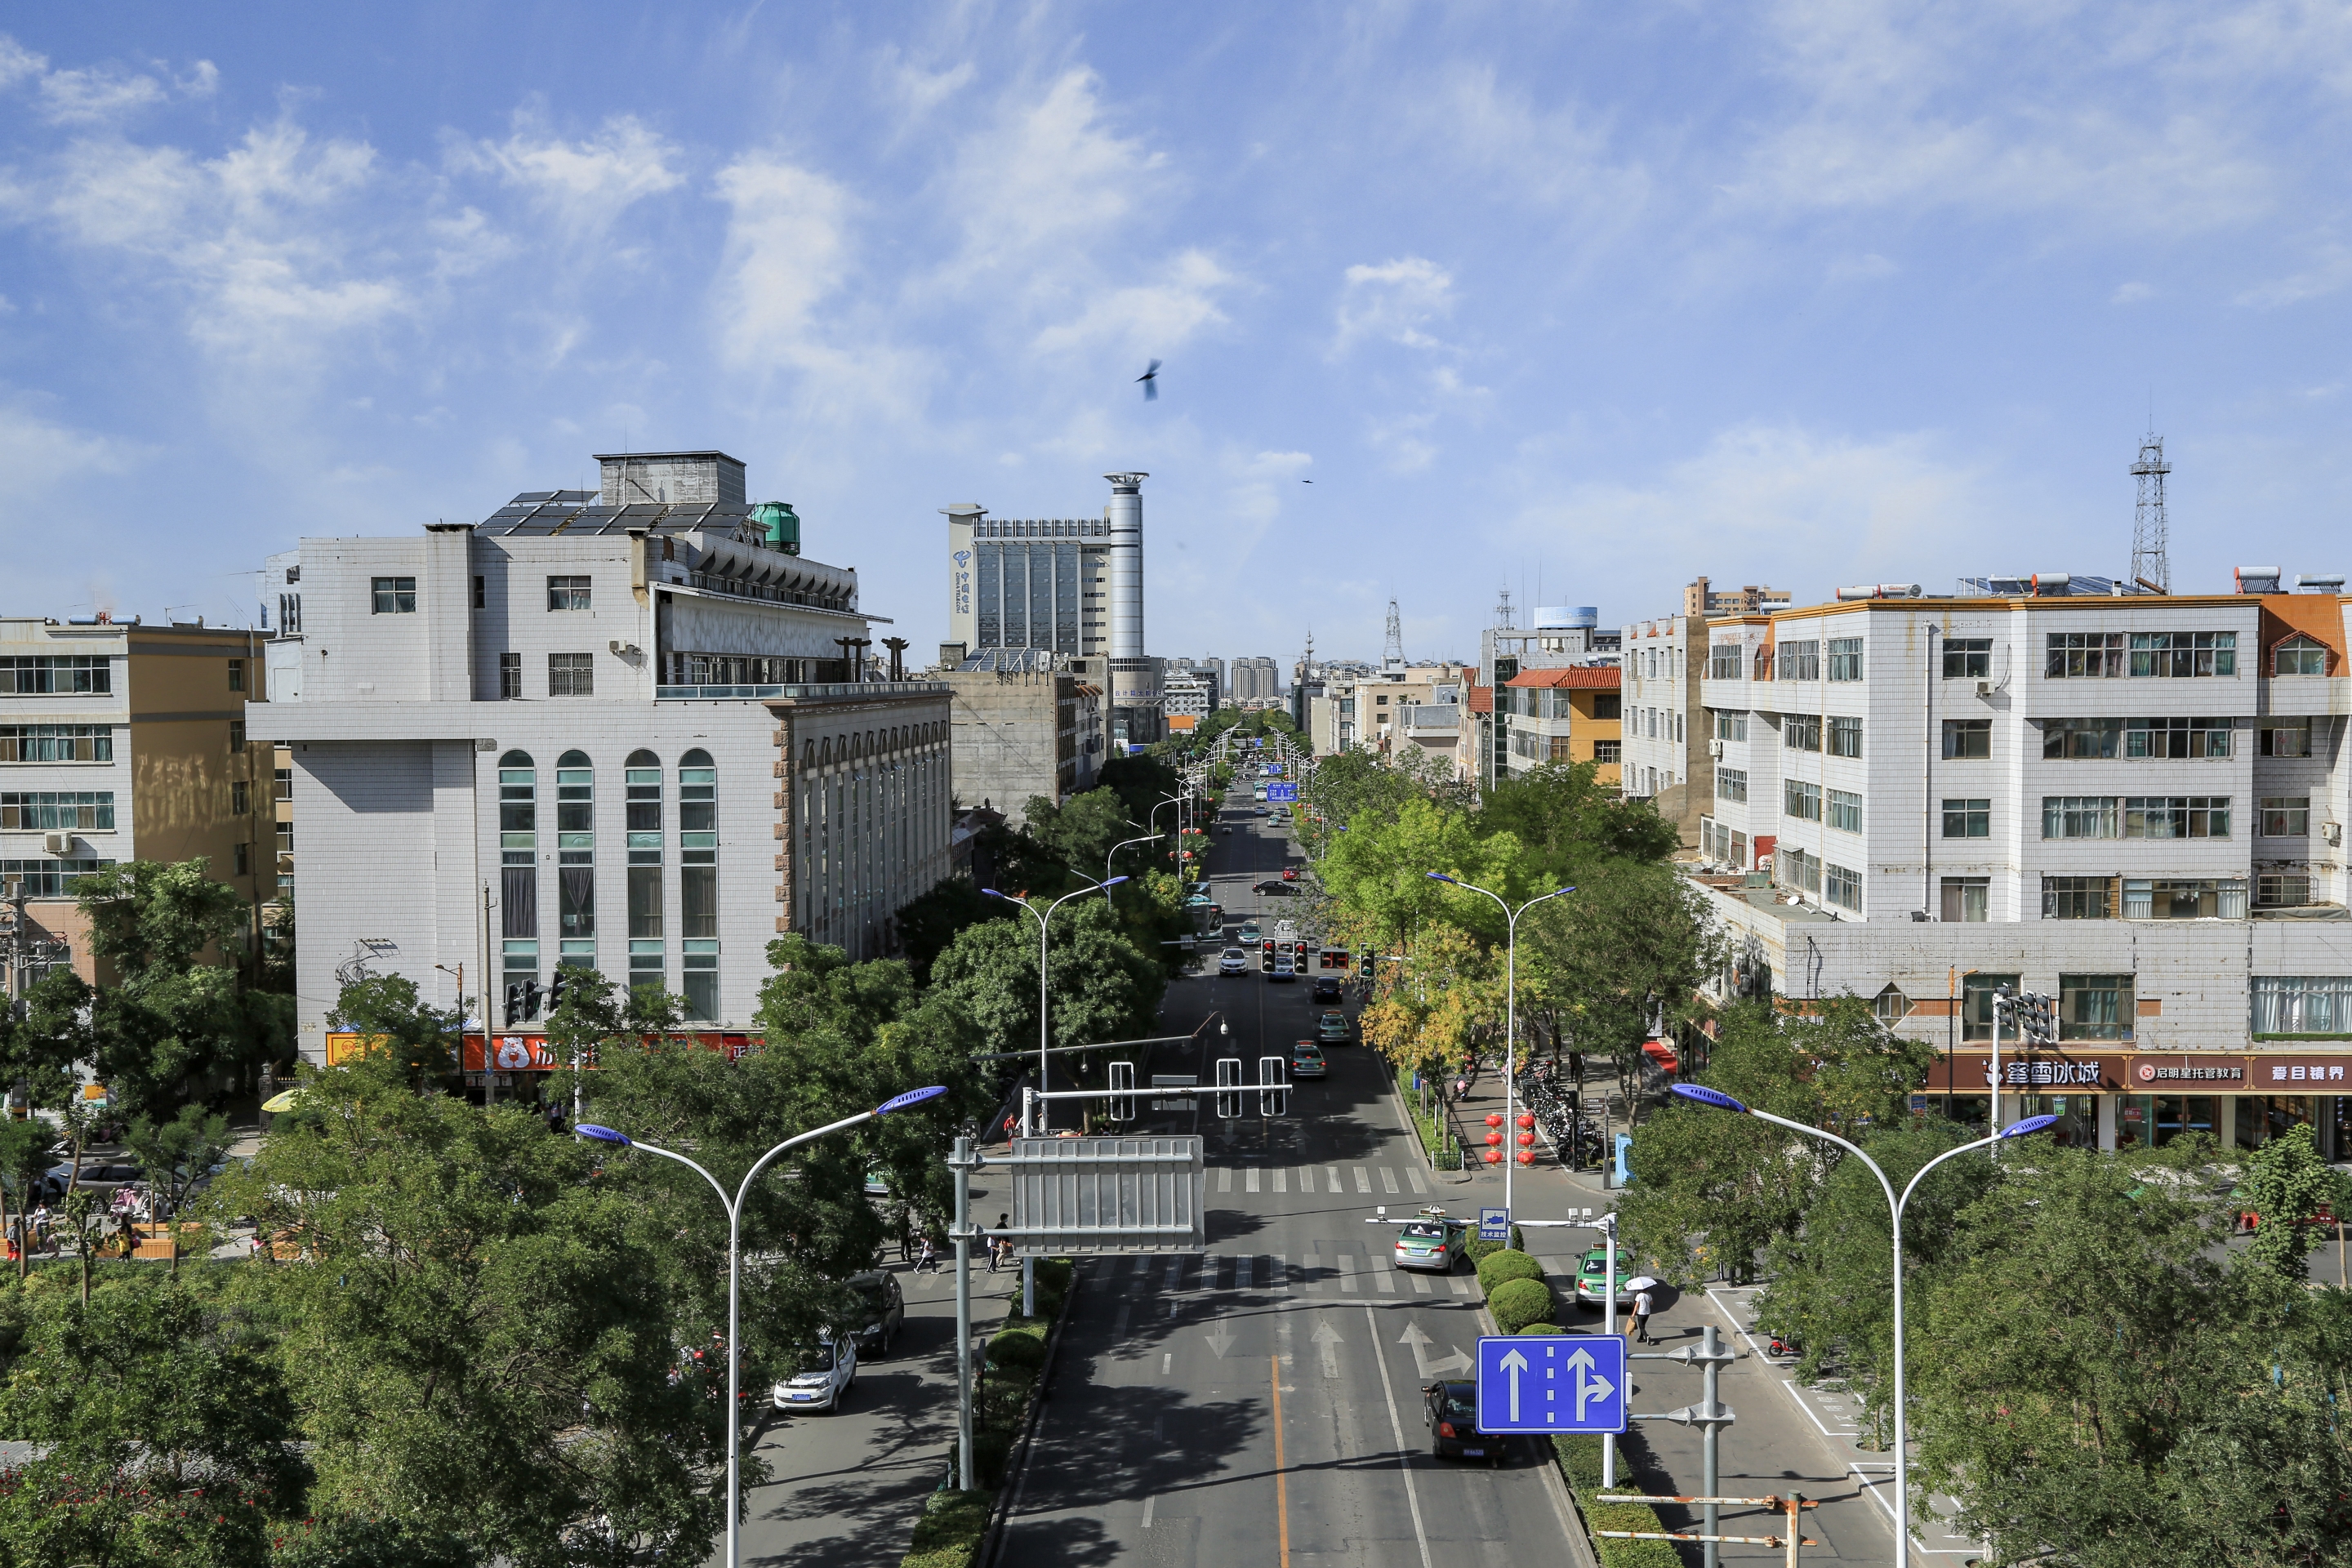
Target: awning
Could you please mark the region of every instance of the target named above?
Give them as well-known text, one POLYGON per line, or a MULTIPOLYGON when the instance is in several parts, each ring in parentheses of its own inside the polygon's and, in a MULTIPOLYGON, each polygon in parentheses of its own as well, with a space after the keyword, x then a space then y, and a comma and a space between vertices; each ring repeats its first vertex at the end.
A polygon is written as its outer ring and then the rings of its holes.
POLYGON ((1664 1041, 1655 1039, 1643 1042, 1642 1047, 1643 1053, 1657 1065, 1663 1071, 1670 1073, 1678 1071, 1679 1064, 1677 1056, 1670 1045, 1664 1041))

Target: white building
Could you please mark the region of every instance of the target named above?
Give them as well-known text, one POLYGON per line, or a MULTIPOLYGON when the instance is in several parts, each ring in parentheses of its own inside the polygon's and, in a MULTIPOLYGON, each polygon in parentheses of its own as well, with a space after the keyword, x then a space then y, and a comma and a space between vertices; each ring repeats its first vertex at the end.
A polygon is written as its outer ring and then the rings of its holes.
MULTIPOLYGON (((2308 1086, 2345 1083, 2352 1060, 2352 933, 2340 826, 2347 818, 2347 602, 2337 578, 2304 580, 2315 592, 2275 594, 2276 575, 2243 569, 2237 595, 2119 596, 2097 579, 1991 579, 1961 598, 1869 597, 1709 622, 1701 688, 1714 758, 1713 797, 1699 827, 1709 897, 1740 948, 1727 988, 1808 1000, 1847 991, 1874 997, 1898 1029, 1947 1047, 1944 1089, 1983 1094, 1990 1063, 1991 987, 2005 982, 2059 998, 2060 1050, 2003 1065, 2005 1086, 2069 1090, 2021 1097, 2066 1116, 2074 1135, 2105 1142, 2205 1127, 2228 1142, 2254 1142, 2292 1120, 2314 1120, 2335 1148, 2339 1100, 2308 1086)), ((1637 762, 1629 665, 1627 763, 1637 762)))
POLYGON ((856 573, 800 557, 796 518, 744 503, 741 464, 719 453, 604 457, 604 491, 527 492, 480 524, 432 525, 413 537, 310 539, 268 563, 274 583, 301 595, 291 629, 268 647, 271 700, 246 709, 252 735, 284 744, 303 842, 298 907, 301 1047, 315 1060, 327 1056, 325 1016, 348 974, 398 972, 444 1005, 490 971, 503 1061, 547 1065, 528 997, 563 963, 678 994, 704 1029, 750 1027, 772 938, 791 930, 866 958, 893 951, 895 911, 947 873, 950 714, 941 683, 846 680, 871 619, 858 608, 856 573), (625 501, 646 475, 668 500, 625 501))

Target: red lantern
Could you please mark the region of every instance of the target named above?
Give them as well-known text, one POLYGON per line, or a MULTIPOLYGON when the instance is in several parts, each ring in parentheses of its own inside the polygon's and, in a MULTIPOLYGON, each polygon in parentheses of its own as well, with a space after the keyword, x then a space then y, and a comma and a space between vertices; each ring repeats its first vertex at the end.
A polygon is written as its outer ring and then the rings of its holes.
POLYGON ((1504 1142, 1504 1135, 1498 1131, 1492 1131, 1486 1136, 1486 1141, 1490 1147, 1499 1147, 1504 1142))
POLYGON ((1535 1125, 1535 1119, 1532 1114, 1523 1113, 1518 1116, 1517 1125, 1524 1130, 1531 1130, 1535 1125))
POLYGON ((1521 1151, 1517 1156, 1517 1163, 1523 1166, 1531 1166, 1535 1159, 1534 1153, 1530 1151, 1521 1151))
POLYGON ((1491 1128, 1499 1128, 1504 1124, 1504 1119, 1500 1113, 1490 1113, 1486 1119, 1486 1124, 1491 1128))
POLYGON ((1489 1164, 1497 1164, 1501 1163, 1502 1157, 1501 1151, 1495 1149, 1490 1149, 1485 1152, 1485 1162, 1489 1164))
POLYGON ((1532 1147, 1535 1142, 1535 1134, 1531 1131, 1523 1131, 1517 1134, 1517 1142, 1521 1148, 1525 1149, 1532 1147))

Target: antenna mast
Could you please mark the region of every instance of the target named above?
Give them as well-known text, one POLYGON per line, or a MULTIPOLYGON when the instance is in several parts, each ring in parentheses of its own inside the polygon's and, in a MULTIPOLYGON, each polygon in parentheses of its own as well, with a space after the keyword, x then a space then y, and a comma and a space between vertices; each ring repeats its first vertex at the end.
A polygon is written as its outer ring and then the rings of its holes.
POLYGON ((2130 573, 2138 586, 2169 594, 2165 478, 2171 470, 2164 457, 2162 438, 2151 432, 2145 437, 2131 470, 2138 482, 2130 573))
POLYGON ((1515 629, 1514 612, 1508 587, 1505 584, 1500 591, 1498 600, 1494 611, 1495 618, 1495 629, 1503 630, 1515 629))

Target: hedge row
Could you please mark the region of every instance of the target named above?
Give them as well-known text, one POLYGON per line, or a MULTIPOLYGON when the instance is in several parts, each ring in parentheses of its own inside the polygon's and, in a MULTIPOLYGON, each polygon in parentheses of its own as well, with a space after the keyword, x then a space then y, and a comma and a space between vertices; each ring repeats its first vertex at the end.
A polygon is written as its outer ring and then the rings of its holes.
MULTIPOLYGON (((1575 1497, 1589 1531, 1662 1531, 1666 1528, 1648 1504, 1601 1504, 1591 1500, 1601 1493, 1601 1438, 1595 1436, 1553 1436, 1554 1455, 1575 1497)), ((1663 1541, 1636 1541, 1594 1536, 1592 1542, 1601 1568, 1681 1568, 1681 1560, 1673 1544, 1663 1541)), ((1639 1489, 1627 1473, 1624 1453, 1620 1452, 1621 1488, 1639 1489)))

